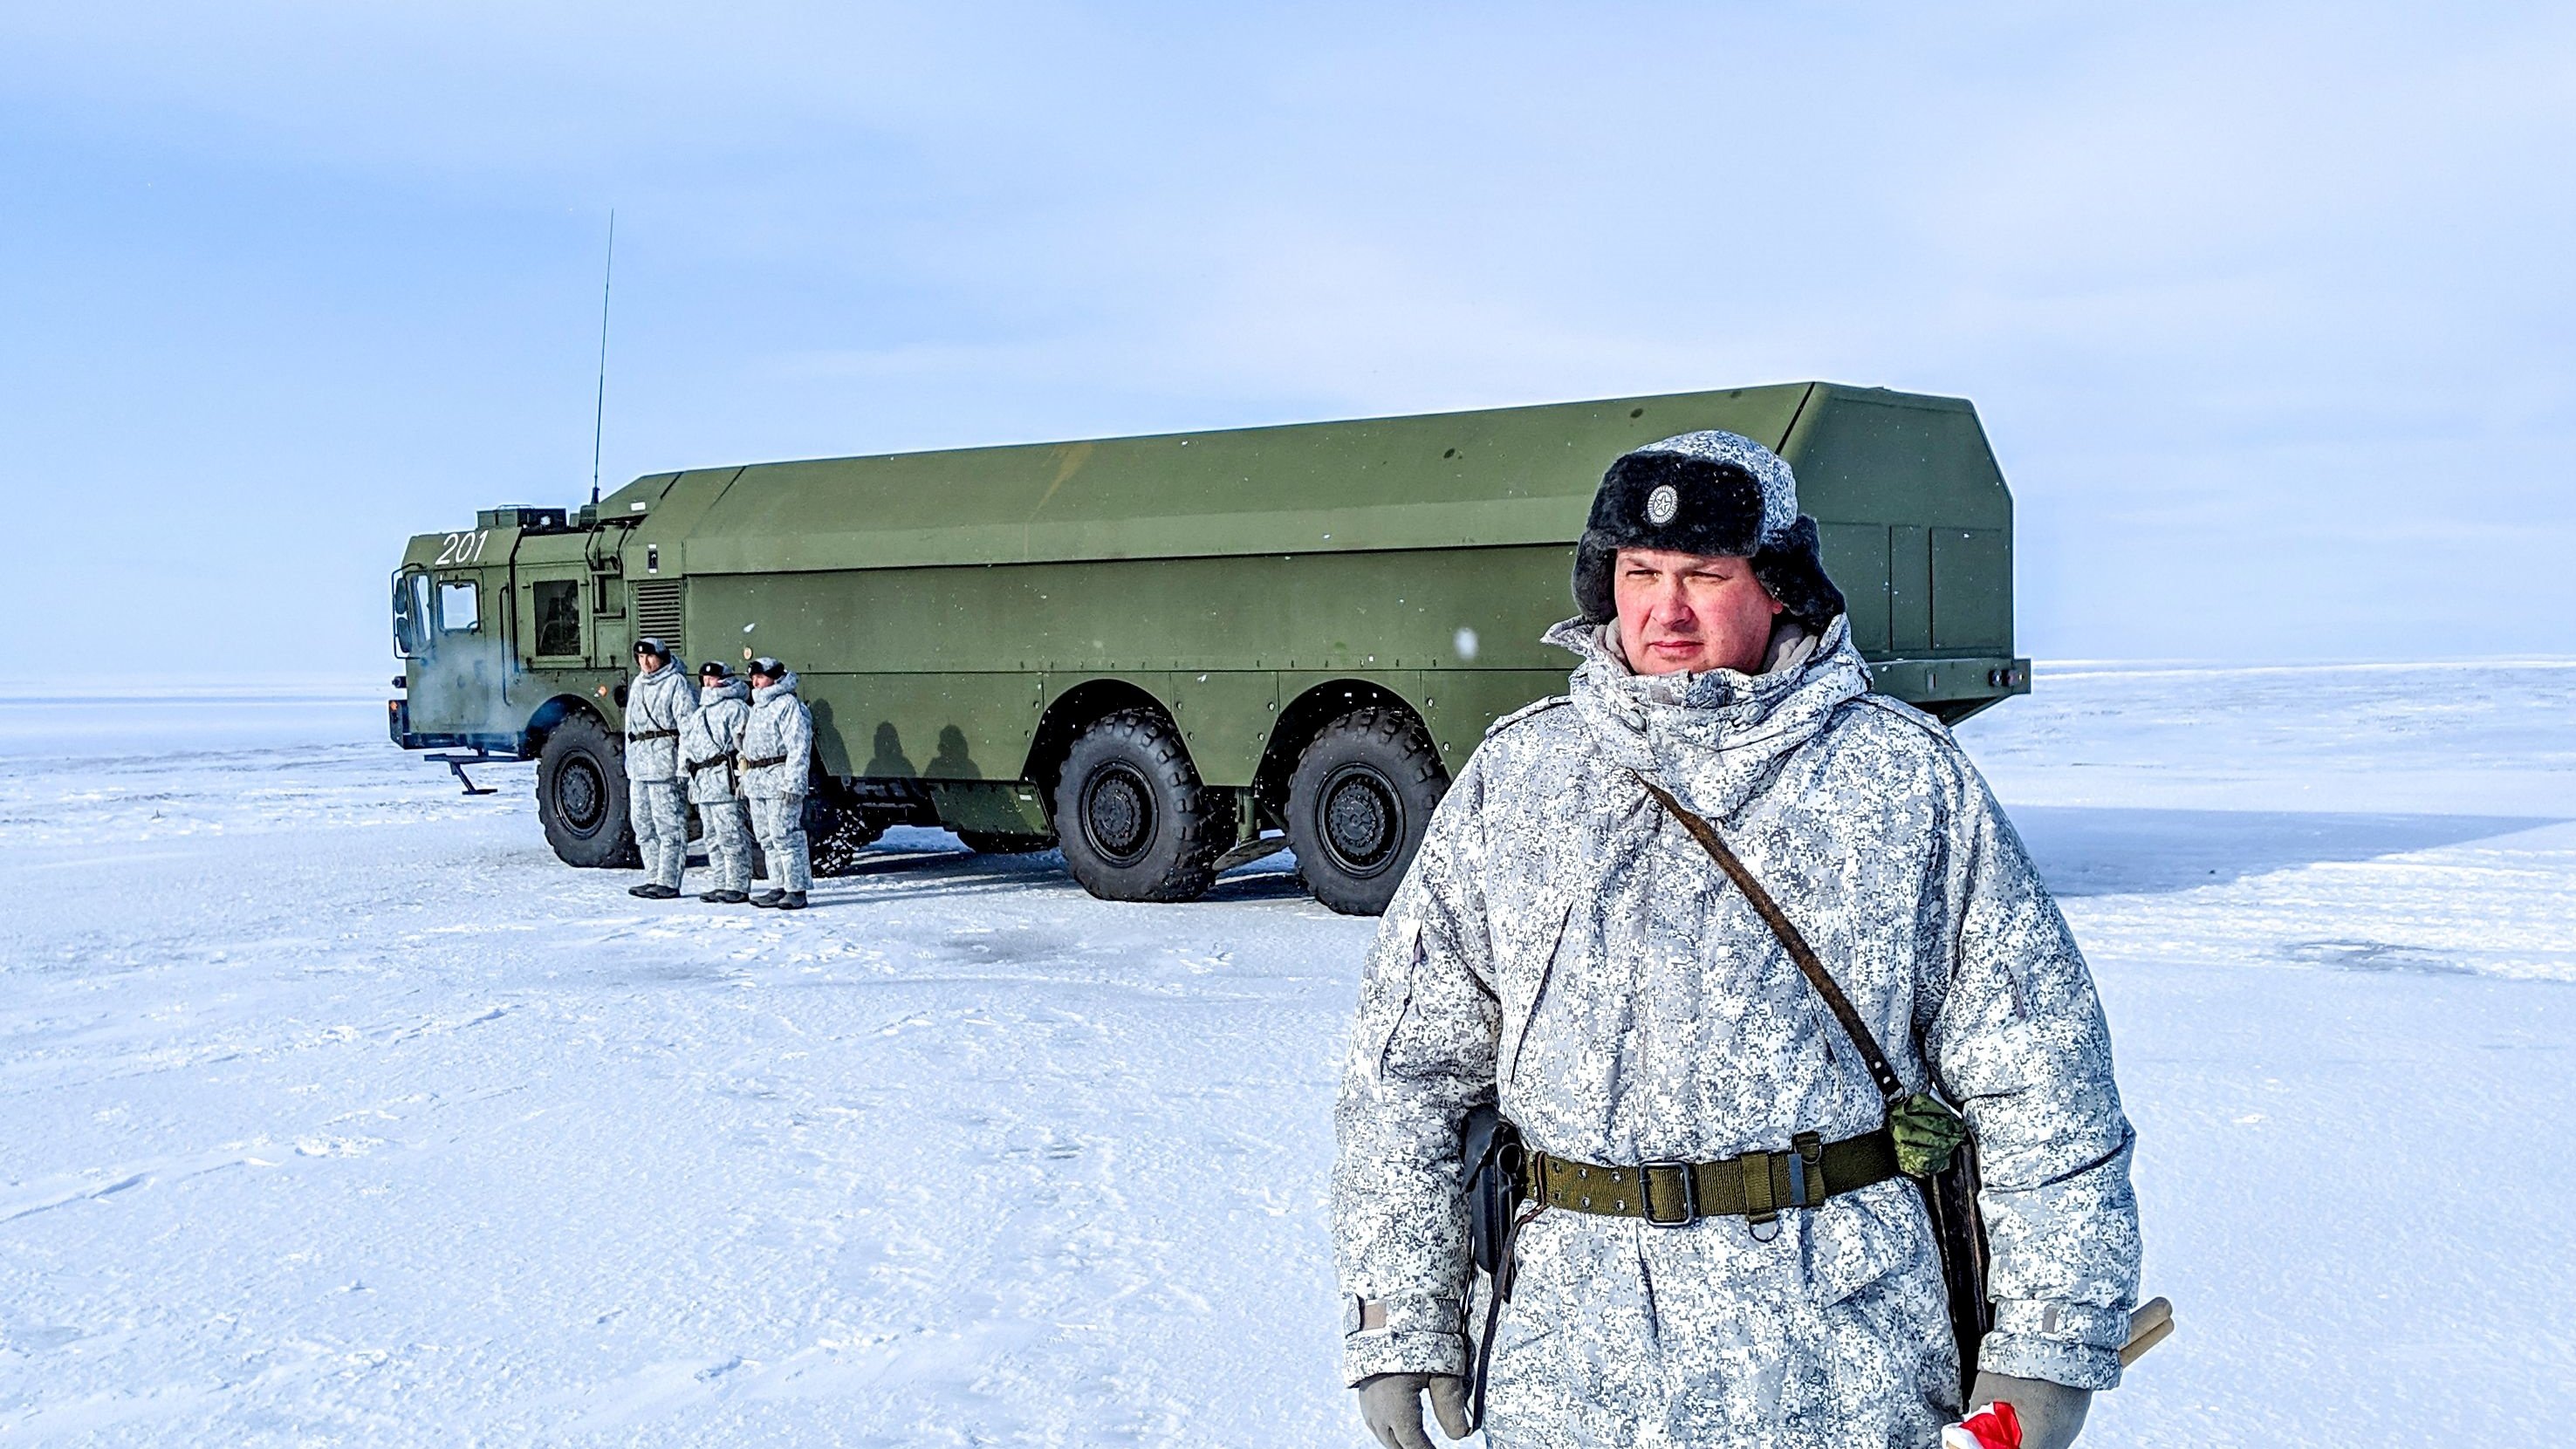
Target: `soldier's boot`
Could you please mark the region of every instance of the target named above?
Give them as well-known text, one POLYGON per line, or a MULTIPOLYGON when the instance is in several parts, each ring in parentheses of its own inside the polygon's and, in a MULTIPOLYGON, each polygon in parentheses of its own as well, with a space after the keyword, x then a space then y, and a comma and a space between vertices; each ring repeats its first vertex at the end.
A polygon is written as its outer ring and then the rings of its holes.
POLYGON ((735 904, 747 902, 750 898, 747 892, 729 889, 716 889, 701 894, 699 898, 702 902, 718 904, 735 904))
POLYGON ((788 891, 782 893, 781 898, 774 903, 776 908, 782 910, 801 910, 808 907, 807 894, 801 891, 788 891))
POLYGON ((629 894, 636 897, 652 900, 665 900, 677 898, 681 893, 675 888, 655 882, 650 882, 629 888, 629 894))
POLYGON ((749 896, 749 903, 760 908, 775 908, 786 898, 787 892, 777 889, 771 889, 749 896))

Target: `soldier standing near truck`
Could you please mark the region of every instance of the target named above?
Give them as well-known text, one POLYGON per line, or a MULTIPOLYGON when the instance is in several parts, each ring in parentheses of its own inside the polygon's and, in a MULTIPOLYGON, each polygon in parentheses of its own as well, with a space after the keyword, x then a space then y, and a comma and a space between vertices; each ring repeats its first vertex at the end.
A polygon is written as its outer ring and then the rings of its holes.
POLYGON ((739 793, 740 743, 750 712, 748 685, 719 661, 709 661, 701 667, 699 705, 683 728, 680 743, 688 784, 688 799, 697 811, 715 885, 699 897, 705 903, 738 904, 748 900, 752 844, 747 805, 739 793))
POLYGON ((1709 430, 1625 453, 1601 482, 1575 558, 1577 617, 1548 635, 1579 658, 1570 695, 1498 722, 1452 786, 1383 922, 1367 966, 1338 1107, 1333 1199, 1348 1376, 1370 1429, 1390 1449, 1424 1449, 1424 1393, 1452 1438, 1465 1436, 1469 1252, 1461 1194, 1463 1120, 1491 1105, 1520 1132, 1526 1202, 1497 1272, 1510 1287, 1490 1338, 1488 1441, 1497 1446, 1929 1446, 1961 1408, 1960 1364, 1936 1241, 1909 1168, 1908 1112, 1933 1091, 1962 1111, 1980 1150, 1992 1309, 1971 1401, 2013 1403, 2031 1449, 2064 1449, 2082 1425, 2091 1392, 2116 1385, 2139 1263, 2130 1133, 2113 1080, 2108 1032, 2083 959, 2000 807, 1945 727, 1869 685, 1787 463, 1745 437, 1709 430))
POLYGON ((805 909, 811 876, 803 817, 813 742, 812 720, 806 705, 797 697, 798 676, 775 658, 761 657, 748 667, 753 700, 741 743, 742 788, 749 801, 752 825, 764 858, 770 888, 750 898, 755 906, 792 910, 805 909))
POLYGON ((625 767, 629 785, 630 818, 648 880, 630 889, 630 895, 664 901, 679 896, 687 851, 687 803, 680 774, 679 738, 682 726, 697 707, 696 691, 663 640, 648 635, 635 645, 637 667, 625 704, 625 767))

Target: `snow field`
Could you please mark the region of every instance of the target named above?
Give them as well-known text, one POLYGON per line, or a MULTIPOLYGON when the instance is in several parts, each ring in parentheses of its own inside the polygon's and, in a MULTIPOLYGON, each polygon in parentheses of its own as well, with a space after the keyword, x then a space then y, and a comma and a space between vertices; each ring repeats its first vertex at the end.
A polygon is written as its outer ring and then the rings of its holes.
MULTIPOLYGON (((305 697, 0 703, 0 1444, 1361 1444, 1337 1379, 1324 1194, 1331 1086, 1368 924, 1324 912, 1268 861, 1191 907, 1116 906, 1083 896, 1052 860, 966 857, 940 832, 898 831, 800 917, 626 897, 633 874, 565 870, 542 847, 522 766, 492 769, 482 799, 380 741, 378 701, 305 697)), ((2521 666, 2285 671, 2043 670, 2039 691, 1963 728, 2062 897, 2109 1006, 2140 1149, 2151 1289, 2176 1298, 2183 1330, 2098 1405, 2087 1445, 2548 1443, 2576 1409, 2576 1183, 2564 1106, 2575 1036, 2576 668, 2521 666)))

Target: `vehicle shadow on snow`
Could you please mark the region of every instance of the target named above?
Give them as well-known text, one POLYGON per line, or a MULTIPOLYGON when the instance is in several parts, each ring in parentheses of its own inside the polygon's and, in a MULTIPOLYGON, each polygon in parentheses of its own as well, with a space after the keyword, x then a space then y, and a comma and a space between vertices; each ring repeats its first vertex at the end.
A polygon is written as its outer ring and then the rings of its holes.
POLYGON ((2556 818, 2025 806, 2009 812, 2045 882, 2061 897, 2175 892, 2322 862, 2351 862, 2466 843, 2562 823, 2556 818))
MULTIPOLYGON (((817 906, 828 904, 819 893, 834 884, 871 886, 862 896, 876 894, 885 887, 899 887, 905 896, 966 895, 1057 887, 1079 893, 1081 888, 1066 871, 1061 854, 1053 851, 1024 855, 998 855, 937 848, 879 848, 862 851, 846 871, 818 884, 817 906)), ((1258 868, 1236 870, 1220 877, 1202 900, 1218 902, 1306 899, 1305 889, 1293 869, 1282 870, 1265 862, 1258 868)))

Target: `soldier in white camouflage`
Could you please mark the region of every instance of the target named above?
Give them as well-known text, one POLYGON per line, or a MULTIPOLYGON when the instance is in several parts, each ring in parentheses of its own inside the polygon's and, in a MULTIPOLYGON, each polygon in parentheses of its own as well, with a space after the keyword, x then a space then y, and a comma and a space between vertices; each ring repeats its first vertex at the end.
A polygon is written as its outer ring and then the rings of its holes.
POLYGON ((697 810, 714 885, 699 898, 706 903, 737 904, 748 900, 752 847, 748 807, 739 790, 739 746, 750 712, 748 684, 716 660, 701 665, 698 707, 681 730, 680 749, 689 802, 697 810))
POLYGON ((775 658, 763 657, 748 666, 753 699, 741 746, 742 786, 771 887, 751 897, 753 905, 797 911, 807 906, 811 880, 807 836, 802 822, 814 740, 810 711, 797 695, 799 677, 775 658))
POLYGON ((1577 556, 1578 617, 1547 636, 1578 656, 1571 692, 1498 723, 1455 781, 1387 914, 1367 965, 1338 1106, 1333 1202, 1346 1372, 1369 1427, 1389 1449, 1423 1449, 1425 1392, 1449 1437, 1464 1436, 1470 1284, 1459 1132, 1470 1110, 1492 1103, 1554 1167, 1516 1239, 1516 1276, 1492 1342, 1485 1432, 1500 1449, 1576 1446, 1931 1446, 1963 1404, 1938 1250, 1919 1190, 1875 1147, 1889 1099, 1777 936, 1647 784, 1714 825, 1818 955, 1905 1083, 1958 1105, 1981 1151, 1994 1309, 1973 1399, 2014 1402, 2032 1449, 2063 1449, 2080 1428, 2091 1392, 2115 1386, 2140 1255, 2127 1122, 2113 1081, 2109 1036, 2086 966, 2004 813, 1944 726, 1873 693, 1785 461, 1735 434, 1700 432, 1637 450, 1610 468, 1577 556), (1650 1164, 1705 1164, 1693 1181, 1742 1181, 1732 1204, 1589 1191, 1650 1164))
POLYGON ((637 671, 625 698, 625 762, 631 823, 647 877, 629 893, 647 899, 674 899, 680 894, 687 848, 687 805, 680 768, 679 731, 697 707, 697 690, 664 641, 648 636, 636 642, 637 671))

